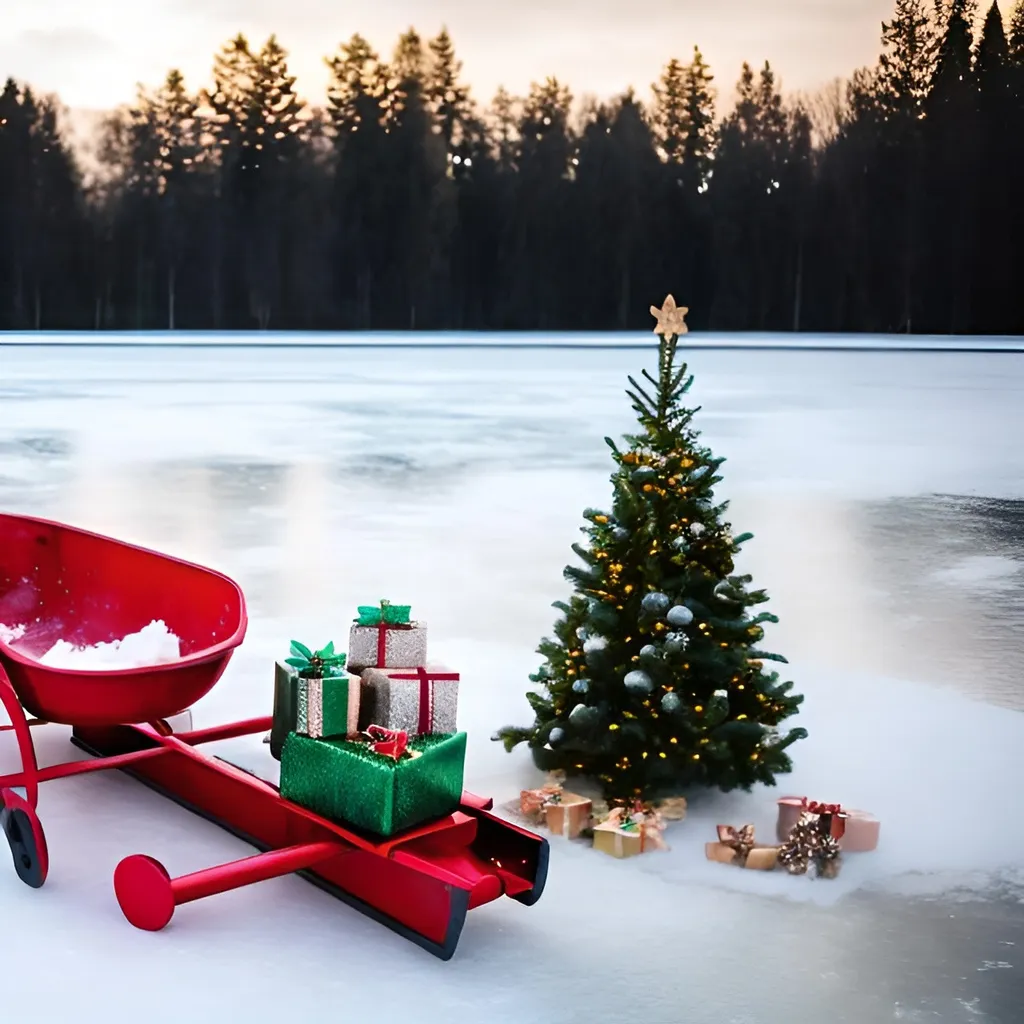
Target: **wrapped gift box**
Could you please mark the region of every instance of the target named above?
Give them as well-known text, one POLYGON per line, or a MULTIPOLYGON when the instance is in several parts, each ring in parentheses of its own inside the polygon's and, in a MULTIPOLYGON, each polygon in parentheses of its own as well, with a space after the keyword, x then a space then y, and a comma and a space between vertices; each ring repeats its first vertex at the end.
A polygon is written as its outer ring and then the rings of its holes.
POLYGON ((828 805, 809 800, 805 797, 787 796, 778 799, 777 837, 781 843, 787 840, 792 829, 804 813, 828 813, 832 815, 831 834, 839 842, 841 851, 849 853, 874 851, 878 846, 880 834, 880 821, 868 812, 844 808, 839 805, 828 805))
POLYGON ((459 675, 437 665, 410 669, 392 669, 370 668, 364 670, 361 677, 360 724, 363 729, 370 723, 415 734, 445 734, 457 732, 459 675))
POLYGON ((275 666, 273 721, 270 737, 271 755, 280 761, 286 736, 293 731, 316 738, 323 736, 353 736, 358 733, 361 689, 359 677, 343 670, 323 679, 302 679, 295 669, 279 660, 275 666))
POLYGON ((392 757, 374 752, 368 742, 337 739, 313 739, 292 733, 285 741, 281 759, 280 788, 283 797, 326 817, 384 837, 451 813, 459 807, 463 789, 466 734, 420 736, 409 739, 408 748, 415 756, 392 757))
POLYGON ((562 793, 562 788, 560 784, 549 783, 543 787, 531 790, 520 790, 519 812, 522 816, 532 821, 538 822, 544 817, 545 807, 551 798, 562 793))
POLYGON ((358 618, 351 627, 347 663, 349 670, 360 673, 367 668, 416 668, 427 663, 427 624, 409 621, 410 606, 395 605, 383 600, 379 606, 360 606, 358 618))
POLYGON ((594 848, 611 856, 621 859, 644 853, 656 849, 668 849, 661 835, 663 828, 660 817, 655 814, 645 815, 641 821, 632 820, 639 815, 627 816, 623 808, 614 808, 607 820, 593 827, 593 842, 594 848))
POLYGON ((755 844, 753 826, 746 826, 739 830, 719 825, 717 829, 719 841, 705 844, 706 858, 711 861, 732 865, 752 870, 771 871, 775 869, 778 859, 779 847, 755 844))
POLYGON ((551 832, 569 839, 577 838, 583 829, 590 827, 592 816, 592 801, 576 794, 564 791, 550 796, 543 806, 543 810, 547 827, 551 832))

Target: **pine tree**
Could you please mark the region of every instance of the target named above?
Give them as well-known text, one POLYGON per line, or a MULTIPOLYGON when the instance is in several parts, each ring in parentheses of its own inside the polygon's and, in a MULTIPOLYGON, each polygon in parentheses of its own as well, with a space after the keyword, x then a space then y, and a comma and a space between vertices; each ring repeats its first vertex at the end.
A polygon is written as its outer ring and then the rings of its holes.
POLYGON ((977 333, 1012 333, 1014 329, 1012 298, 1014 291, 1013 242, 1014 234, 1010 219, 1015 208, 1016 175, 1014 168, 1019 142, 1006 128, 1013 123, 1018 102, 1013 93, 1013 74, 1002 16, 997 3, 993 2, 987 14, 975 58, 974 71, 978 89, 979 138, 978 175, 984 186, 977 198, 978 214, 975 229, 974 267, 976 278, 971 321, 977 333))
POLYGON ((327 63, 330 70, 328 112, 334 131, 334 163, 332 215, 333 285, 336 308, 358 329, 367 329, 373 324, 373 301, 379 281, 385 271, 390 251, 390 217, 386 195, 381 187, 387 153, 385 118, 388 70, 365 38, 356 33, 327 63))
POLYGON ((651 87, 654 97, 651 121, 653 133, 661 158, 670 164, 680 164, 684 158, 688 120, 688 89, 690 77, 689 71, 677 58, 672 58, 664 69, 658 82, 651 87))
POLYGON ((912 120, 920 120, 924 112, 924 105, 935 71, 938 41, 933 17, 927 0, 897 0, 892 19, 882 25, 882 52, 879 59, 877 79, 878 92, 885 106, 886 116, 912 120))
POLYGON ((731 525, 722 519, 729 503, 716 503, 713 492, 723 460, 702 445, 691 421, 696 411, 682 406, 693 379, 675 357, 684 314, 669 297, 661 311, 653 308, 661 335, 658 378, 644 372, 644 385, 630 377, 630 397, 642 428, 624 452, 609 438, 615 464, 613 511, 586 510, 588 544, 572 546, 584 564, 564 570, 577 593, 554 606, 564 613, 538 650, 546 662, 531 679, 546 691, 526 694, 537 718, 531 728, 508 727, 498 734, 508 749, 527 741, 539 766, 597 778, 608 800, 650 799, 700 785, 728 790, 769 783, 792 767, 785 749, 807 733, 796 728, 781 738, 776 726, 796 712, 803 698, 789 693, 793 685, 764 670, 764 661, 786 662, 784 658, 757 649, 765 623, 778 621, 771 613, 751 614, 751 608, 768 600, 765 591, 751 589, 752 577, 735 573, 734 558, 751 535, 733 536, 731 525))
POLYGON ((488 123, 491 135, 494 141, 495 153, 499 170, 506 172, 512 172, 517 164, 517 153, 520 140, 519 129, 520 121, 519 102, 503 87, 499 87, 492 101, 488 115, 488 123))
POLYGON ((467 124, 472 118, 473 111, 468 88, 460 80, 462 65, 456 58, 453 42, 446 29, 442 28, 438 36, 429 42, 430 58, 426 79, 425 95, 430 109, 449 152, 454 155, 465 156, 459 150, 465 139, 467 124))
POLYGON ((1008 41, 1010 54, 1013 60, 1020 64, 1024 65, 1024 0, 1017 0, 1011 14, 1008 41))
POLYGON ((80 173, 71 151, 62 138, 59 124, 61 112, 56 99, 37 95, 28 87, 9 80, 0 92, 0 327, 61 329, 81 313, 79 287, 82 281, 80 263, 86 260, 80 173))
POLYGON ((715 116, 715 97, 713 87, 713 76, 699 49, 695 45, 693 59, 686 71, 685 92, 685 114, 683 148, 682 154, 684 183, 687 192, 702 191, 707 187, 710 175, 717 132, 715 116))
POLYGON ((927 326, 939 332, 963 333, 967 326, 975 277, 969 256, 974 250, 976 214, 973 186, 976 174, 977 138, 977 85, 973 70, 973 24, 976 11, 974 0, 949 0, 948 17, 939 47, 935 76, 926 104, 925 134, 930 181, 927 193, 932 206, 928 219, 932 232, 928 248, 933 260, 926 275, 932 290, 927 303, 932 319, 927 326))
POLYGON ((184 244, 184 221, 198 197, 194 185, 205 155, 197 113, 198 99, 188 93, 182 73, 172 69, 156 91, 139 86, 134 105, 115 113, 105 124, 102 158, 114 173, 107 186, 108 213, 126 227, 130 223, 135 234, 135 293, 133 297, 137 326, 157 325, 173 330, 177 326, 178 278, 184 244))
POLYGON ((567 171, 573 147, 573 142, 569 125, 569 115, 572 99, 571 92, 554 78, 548 78, 543 84, 533 83, 528 97, 523 105, 518 132, 520 139, 518 164, 521 170, 547 176, 552 180, 561 179, 567 171))

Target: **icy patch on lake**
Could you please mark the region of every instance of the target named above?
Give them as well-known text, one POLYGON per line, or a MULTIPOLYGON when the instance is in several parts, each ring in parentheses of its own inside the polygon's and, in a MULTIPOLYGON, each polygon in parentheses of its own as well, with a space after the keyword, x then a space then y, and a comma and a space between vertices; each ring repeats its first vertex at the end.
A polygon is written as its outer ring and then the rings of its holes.
POLYGON ((976 589, 980 587, 998 587, 1002 589, 1014 589, 1018 584, 1016 576, 1024 570, 1022 563, 1014 559, 1000 555, 974 555, 963 558, 953 565, 933 572, 931 577, 938 582, 976 589))
POLYGON ((148 667, 173 662, 181 657, 179 639, 162 620, 153 620, 139 631, 109 642, 86 646, 79 646, 62 639, 57 641, 49 650, 38 659, 40 663, 55 668, 90 671, 106 669, 117 670, 148 667))

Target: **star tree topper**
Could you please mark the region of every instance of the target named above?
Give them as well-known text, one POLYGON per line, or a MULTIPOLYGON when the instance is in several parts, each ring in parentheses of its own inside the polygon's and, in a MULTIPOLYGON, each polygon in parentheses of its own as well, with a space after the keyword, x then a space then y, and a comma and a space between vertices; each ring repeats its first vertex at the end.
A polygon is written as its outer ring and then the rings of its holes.
POLYGON ((689 310, 685 307, 677 307, 674 298, 670 293, 666 298, 661 308, 651 305, 650 310, 651 314, 658 320, 653 332, 664 337, 679 336, 688 333, 688 328, 685 322, 685 318, 689 310))

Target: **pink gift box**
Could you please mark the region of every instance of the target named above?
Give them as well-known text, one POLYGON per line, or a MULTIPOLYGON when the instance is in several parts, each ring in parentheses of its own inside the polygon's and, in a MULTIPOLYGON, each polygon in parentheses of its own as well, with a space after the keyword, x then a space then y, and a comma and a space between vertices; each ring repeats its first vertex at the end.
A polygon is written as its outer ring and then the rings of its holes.
MULTIPOLYGON (((840 807, 833 820, 832 835, 837 839, 842 850, 849 853, 874 851, 879 844, 880 821, 866 811, 840 807)), ((805 797, 785 796, 778 799, 778 813, 777 838, 784 843, 803 813, 816 813, 819 806, 805 797)))

